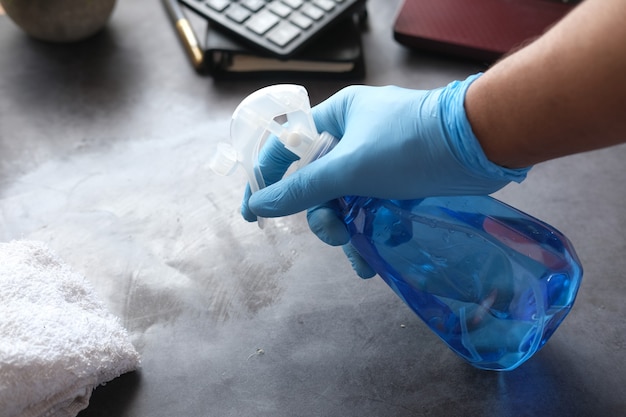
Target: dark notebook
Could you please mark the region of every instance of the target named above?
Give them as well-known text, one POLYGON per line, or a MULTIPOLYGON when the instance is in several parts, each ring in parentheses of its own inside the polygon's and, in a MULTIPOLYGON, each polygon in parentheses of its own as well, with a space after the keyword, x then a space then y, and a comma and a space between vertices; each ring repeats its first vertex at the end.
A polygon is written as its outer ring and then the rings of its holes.
POLYGON ((319 37, 315 42, 296 55, 288 59, 280 59, 270 55, 251 50, 227 35, 208 26, 205 45, 205 60, 208 72, 216 78, 246 78, 262 76, 269 77, 347 78, 362 78, 365 72, 365 68, 361 36, 361 24, 359 19, 355 16, 335 25, 319 37))
POLYGON ((404 0, 397 13, 393 28, 394 38, 400 43, 411 48, 467 58, 480 61, 493 62, 505 54, 521 46, 539 36, 560 19, 574 7, 572 3, 564 3, 558 0, 404 0))

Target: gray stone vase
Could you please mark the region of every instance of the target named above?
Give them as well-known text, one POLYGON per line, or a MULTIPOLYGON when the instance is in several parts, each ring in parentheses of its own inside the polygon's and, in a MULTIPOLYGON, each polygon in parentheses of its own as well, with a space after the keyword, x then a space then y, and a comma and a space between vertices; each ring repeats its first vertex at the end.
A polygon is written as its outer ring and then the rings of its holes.
POLYGON ((11 20, 33 38, 53 42, 72 42, 84 39, 93 35, 103 28, 108 20, 114 8, 116 0, 0 0, 0 3, 11 20))

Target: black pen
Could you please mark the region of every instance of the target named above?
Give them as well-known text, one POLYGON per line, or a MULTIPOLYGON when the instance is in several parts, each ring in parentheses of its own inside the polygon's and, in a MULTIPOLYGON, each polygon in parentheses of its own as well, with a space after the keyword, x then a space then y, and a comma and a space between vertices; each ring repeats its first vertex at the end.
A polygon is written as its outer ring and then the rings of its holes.
POLYGON ((185 16, 177 0, 162 0, 169 15, 174 23, 180 38, 195 69, 199 71, 201 70, 203 66, 204 56, 198 42, 195 34, 189 22, 185 16))

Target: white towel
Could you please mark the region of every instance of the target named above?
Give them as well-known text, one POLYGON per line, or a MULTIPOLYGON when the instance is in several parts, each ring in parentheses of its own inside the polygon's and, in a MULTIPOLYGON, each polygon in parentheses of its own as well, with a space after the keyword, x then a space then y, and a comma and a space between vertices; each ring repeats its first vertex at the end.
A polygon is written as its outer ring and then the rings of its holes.
POLYGON ((29 241, 13 241, 9 243, 0 243, 0 417, 73 417, 87 407, 93 388, 139 367, 139 355, 129 340, 127 332, 97 298, 87 280, 54 255, 44 243, 29 241))

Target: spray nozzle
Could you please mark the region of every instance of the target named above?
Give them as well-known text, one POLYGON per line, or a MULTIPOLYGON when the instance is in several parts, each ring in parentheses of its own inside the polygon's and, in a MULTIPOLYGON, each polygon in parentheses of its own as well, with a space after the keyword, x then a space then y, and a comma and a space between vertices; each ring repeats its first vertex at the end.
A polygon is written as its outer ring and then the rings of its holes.
MULTIPOLYGON (((230 130, 230 143, 220 143, 210 165, 214 172, 220 175, 232 175, 239 163, 246 172, 252 193, 266 187, 258 165, 259 151, 269 136, 274 135, 292 152, 300 158, 299 165, 305 165, 320 156, 320 148, 329 149, 328 138, 335 140, 328 134, 319 135, 312 117, 308 93, 303 86, 289 84, 279 84, 260 89, 251 94, 242 101, 232 115, 230 130)), ((261 220, 258 225, 262 227, 261 220)))

